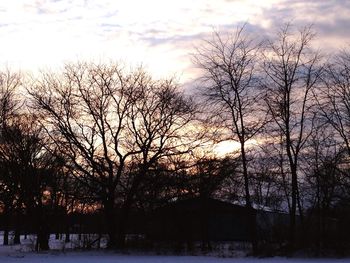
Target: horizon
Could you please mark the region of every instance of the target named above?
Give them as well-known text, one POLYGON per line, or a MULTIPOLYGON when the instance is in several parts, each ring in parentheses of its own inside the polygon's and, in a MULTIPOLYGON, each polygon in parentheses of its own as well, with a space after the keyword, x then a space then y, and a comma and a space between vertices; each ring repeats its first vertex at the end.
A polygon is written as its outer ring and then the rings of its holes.
POLYGON ((23 248, 27 251, 43 251, 71 249, 102 249, 125 252, 149 251, 158 253, 166 249, 176 254, 235 256, 238 251, 253 257, 307 255, 321 257, 350 256, 350 103, 350 1, 257 0, 199 0, 174 2, 157 0, 142 1, 82 0, 21 0, 0 4, 0 34, 2 41, 0 72, 0 240, 0 254, 23 248), (212 198, 220 202, 201 202, 212 198), (95 215, 84 212, 101 210, 95 215), (196 202, 181 202, 198 198, 196 202))

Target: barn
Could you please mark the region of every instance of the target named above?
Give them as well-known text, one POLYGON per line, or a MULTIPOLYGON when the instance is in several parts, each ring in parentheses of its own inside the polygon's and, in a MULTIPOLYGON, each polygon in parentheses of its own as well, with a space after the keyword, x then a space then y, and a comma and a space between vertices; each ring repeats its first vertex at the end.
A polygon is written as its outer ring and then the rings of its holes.
POLYGON ((174 202, 163 207, 157 209, 150 215, 146 232, 147 238, 154 241, 164 242, 168 241, 189 242, 193 242, 198 241, 202 242, 221 241, 237 241, 254 242, 256 235, 256 210, 226 202, 209 198, 193 198, 174 202))

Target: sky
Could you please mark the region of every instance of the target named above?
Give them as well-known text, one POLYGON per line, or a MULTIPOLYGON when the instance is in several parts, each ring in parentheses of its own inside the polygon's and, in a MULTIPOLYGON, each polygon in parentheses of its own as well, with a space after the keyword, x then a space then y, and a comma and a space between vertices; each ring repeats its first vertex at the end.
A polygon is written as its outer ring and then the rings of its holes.
POLYGON ((81 60, 105 61, 109 60, 122 62, 132 66, 143 65, 153 74, 158 77, 177 76, 182 84, 190 83, 196 78, 196 71, 191 62, 191 55, 194 51, 194 47, 210 35, 213 30, 226 31, 234 30, 238 26, 246 23, 247 30, 254 32, 258 35, 269 34, 274 31, 285 22, 291 22, 297 26, 312 23, 317 34, 317 43, 325 50, 344 47, 350 43, 350 1, 345 0, 197 0, 23 0, 0 0, 0 65, 8 65, 12 68, 33 71, 40 69, 60 67, 63 63, 81 60))

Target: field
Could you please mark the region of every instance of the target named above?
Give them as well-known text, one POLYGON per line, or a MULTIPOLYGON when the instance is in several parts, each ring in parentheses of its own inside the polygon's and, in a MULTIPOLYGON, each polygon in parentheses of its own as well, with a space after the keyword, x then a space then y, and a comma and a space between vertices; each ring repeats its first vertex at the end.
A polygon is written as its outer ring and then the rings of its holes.
POLYGON ((298 262, 301 263, 337 263, 350 262, 350 259, 305 259, 299 258, 295 259, 277 258, 266 258, 262 259, 256 258, 224 258, 200 256, 175 256, 153 255, 127 255, 101 251, 95 252, 61 252, 39 253, 27 252, 27 253, 4 250, 2 246, 0 249, 0 262, 42 263, 57 263, 61 262, 68 263, 217 263, 262 263, 266 263, 270 262, 275 263, 279 262, 290 263, 298 262))
MULTIPOLYGON (((284 258, 280 257, 268 258, 261 258, 245 257, 238 253, 232 257, 224 257, 219 254, 211 256, 158 255, 155 253, 142 253, 138 252, 128 253, 119 253, 101 249, 88 251, 74 249, 86 242, 94 239, 94 235, 83 235, 79 245, 78 235, 71 235, 72 243, 64 244, 63 240, 55 240, 54 235, 50 235, 50 251, 37 253, 33 251, 35 241, 34 236, 29 236, 25 240, 21 235, 21 245, 0 246, 0 262, 39 263, 57 263, 61 262, 68 263, 217 263, 266 263, 270 262, 275 263, 279 262, 288 263, 317 263, 337 263, 350 262, 350 258, 346 259, 336 259, 332 258, 326 259, 302 258, 284 258)), ((106 241, 104 238, 101 243, 101 247, 104 247, 106 241)), ((0 233, 0 241, 2 245, 2 236, 0 233)))

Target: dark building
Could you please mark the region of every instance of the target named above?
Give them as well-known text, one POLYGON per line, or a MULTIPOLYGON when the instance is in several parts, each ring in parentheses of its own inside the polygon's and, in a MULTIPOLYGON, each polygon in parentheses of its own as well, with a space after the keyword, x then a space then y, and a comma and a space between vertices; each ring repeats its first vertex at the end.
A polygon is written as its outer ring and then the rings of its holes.
POLYGON ((256 235, 256 210, 249 208, 213 199, 208 199, 196 198, 194 199, 182 200, 170 204, 156 210, 150 215, 146 232, 147 238, 154 241, 172 241, 187 242, 200 241, 204 242, 217 241, 237 241, 254 242, 256 235))

